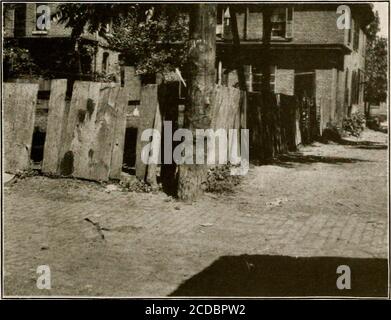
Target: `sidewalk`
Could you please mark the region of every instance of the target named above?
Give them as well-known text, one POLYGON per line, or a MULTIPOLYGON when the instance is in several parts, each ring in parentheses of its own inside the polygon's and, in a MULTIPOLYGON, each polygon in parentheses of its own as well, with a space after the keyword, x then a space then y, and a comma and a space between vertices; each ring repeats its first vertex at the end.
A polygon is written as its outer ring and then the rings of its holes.
POLYGON ((39 176, 23 179, 4 189, 5 295, 165 296, 171 294, 185 281, 206 268, 222 256, 245 255, 265 255, 319 257, 387 258, 387 134, 366 131, 362 139, 345 145, 319 144, 303 148, 300 153, 289 155, 278 164, 252 167, 235 194, 220 196, 208 194, 193 205, 177 202, 163 193, 152 194, 130 193, 116 191, 106 192, 104 187, 94 183, 69 179, 51 179, 39 176), (52 275, 52 289, 48 291, 36 289, 37 265, 49 265, 52 275))

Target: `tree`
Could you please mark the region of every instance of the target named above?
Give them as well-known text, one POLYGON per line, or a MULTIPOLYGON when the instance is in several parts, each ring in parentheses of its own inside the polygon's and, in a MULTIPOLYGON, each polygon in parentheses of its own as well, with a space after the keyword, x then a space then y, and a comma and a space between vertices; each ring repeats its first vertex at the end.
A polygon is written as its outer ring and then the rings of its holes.
POLYGON ((365 113, 368 118, 370 115, 370 106, 382 102, 386 101, 387 97, 387 39, 378 36, 379 28, 379 17, 376 11, 375 18, 369 26, 368 24, 367 31, 366 64, 365 101, 365 113))
POLYGON ((174 20, 171 15, 161 14, 155 17, 146 18, 145 12, 140 12, 140 10, 133 10, 125 16, 121 16, 114 20, 110 33, 107 39, 112 48, 126 54, 127 58, 136 66, 136 70, 138 74, 152 74, 157 72, 164 73, 168 71, 172 71, 176 68, 182 69, 186 59, 186 45, 188 37, 188 16, 179 12, 174 20))
MULTIPOLYGON (((210 128, 215 82, 216 29, 216 4, 160 5, 138 4, 131 5, 119 4, 100 4, 96 5, 84 4, 64 4, 59 6, 60 16, 60 21, 72 28, 72 36, 76 39, 86 30, 90 32, 100 32, 105 30, 105 25, 110 23, 114 20, 133 13, 134 23, 139 23, 143 21, 150 26, 159 26, 159 14, 165 14, 172 23, 175 17, 180 11, 189 13, 189 37, 187 57, 188 91, 188 98, 185 115, 185 126, 195 133, 196 129, 210 128), (159 11, 154 15, 154 6, 159 6, 159 11), (153 17, 157 24, 150 24, 153 17)), ((191 201, 195 199, 201 194, 203 183, 206 179, 207 165, 195 164, 193 165, 183 165, 179 167, 178 197, 183 200, 191 201)), ((145 32, 146 40, 155 41, 157 37, 153 37, 153 28, 145 32)), ((131 47, 131 41, 125 42, 131 47)), ((138 30, 132 33, 137 34, 138 30)))
MULTIPOLYGON (((215 86, 216 35, 216 19, 217 5, 209 4, 194 4, 193 8, 190 12, 189 41, 188 61, 187 70, 189 76, 188 81, 188 101, 185 113, 185 126, 191 130, 194 138, 196 129, 206 129, 211 127, 211 117, 213 105, 213 97, 215 86)), ((178 197, 183 200, 190 201, 197 199, 202 192, 202 188, 207 176, 207 166, 204 164, 185 164, 179 166, 178 189, 178 197)), ((196 149, 193 146, 193 160, 194 162, 196 149)))

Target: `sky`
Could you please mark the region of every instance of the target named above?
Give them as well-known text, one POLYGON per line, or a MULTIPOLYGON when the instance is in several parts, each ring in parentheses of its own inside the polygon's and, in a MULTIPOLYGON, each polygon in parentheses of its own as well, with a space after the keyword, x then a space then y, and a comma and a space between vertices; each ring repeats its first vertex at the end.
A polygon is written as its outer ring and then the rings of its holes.
POLYGON ((375 2, 374 5, 374 10, 378 12, 380 20, 380 29, 379 36, 387 37, 388 39, 388 23, 389 25, 388 16, 388 3, 386 2, 375 2))

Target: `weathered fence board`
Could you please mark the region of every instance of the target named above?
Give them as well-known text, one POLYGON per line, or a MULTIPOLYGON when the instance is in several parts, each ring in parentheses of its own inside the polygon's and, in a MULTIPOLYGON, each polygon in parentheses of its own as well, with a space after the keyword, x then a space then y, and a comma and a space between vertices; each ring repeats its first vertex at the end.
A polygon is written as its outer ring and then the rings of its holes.
POLYGON ((128 93, 128 100, 134 101, 135 100, 140 100, 141 94, 141 81, 139 75, 136 74, 136 70, 135 67, 129 66, 125 66, 124 69, 124 87, 125 89, 128 93))
POLYGON ((79 123, 83 121, 85 116, 90 84, 89 82, 80 81, 76 81, 74 84, 71 102, 70 104, 68 116, 66 120, 66 126, 65 133, 62 144, 60 152, 60 157, 59 174, 67 176, 72 175, 74 171, 74 153, 71 151, 75 128, 80 128, 79 123))
POLYGON ((37 103, 38 84, 28 84, 4 83, 4 139, 5 147, 4 151, 5 157, 5 172, 14 173, 28 169, 30 164, 30 158, 32 139, 34 128, 36 101, 37 103))
POLYGON ((113 83, 79 82, 78 80, 74 85, 73 93, 68 116, 63 121, 67 122, 60 155, 60 168, 59 173, 63 175, 70 175, 74 177, 100 181, 106 181, 110 178, 119 179, 121 174, 124 139, 126 124, 126 118, 124 114, 124 110, 127 100, 126 91, 113 83))
POLYGON ((235 122, 235 115, 240 112, 240 90, 232 87, 219 86, 216 89, 215 107, 214 108, 212 122, 212 126, 215 130, 220 129, 233 129, 235 122))
POLYGON ((140 119, 138 129, 137 139, 136 156, 136 177, 142 180, 146 178, 147 165, 142 161, 141 157, 141 153, 143 149, 149 142, 145 142, 141 141, 141 136, 144 130, 153 128, 154 120, 156 112, 156 108, 158 107, 158 86, 154 84, 150 84, 143 87, 141 92, 140 109, 140 119))
POLYGON ((268 161, 281 154, 291 150, 295 150, 300 137, 297 127, 298 126, 297 115, 297 105, 295 96, 280 95, 277 97, 271 94, 264 96, 259 93, 248 93, 248 99, 249 107, 248 123, 250 130, 250 139, 251 155, 254 160, 261 161, 268 161))
MULTIPOLYGON (((154 119, 154 124, 153 128, 155 131, 153 132, 159 132, 159 134, 154 134, 151 145, 152 151, 158 153, 152 156, 159 158, 161 144, 162 126, 162 119, 161 112, 159 106, 156 109, 156 111, 154 119)), ((146 181, 150 184, 152 185, 156 185, 157 183, 157 165, 154 161, 153 163, 148 164, 147 171, 146 181)))
POLYGON ((66 120, 68 115, 69 105, 67 109, 66 100, 67 80, 63 79, 52 80, 51 85, 51 90, 49 102, 49 107, 44 152, 44 156, 42 164, 42 172, 47 173, 54 174, 58 173, 59 166, 60 149, 63 142, 63 138, 65 134, 66 126, 66 120))
POLYGON ((127 95, 126 91, 122 88, 120 88, 118 94, 116 102, 116 119, 114 127, 115 128, 114 137, 111 155, 111 162, 109 178, 113 179, 120 179, 122 169, 124 150, 125 137, 126 127, 126 119, 125 108, 127 104, 127 95))
POLYGON ((88 142, 80 144, 80 156, 76 159, 80 161, 80 167, 76 163, 74 176, 84 178, 101 181, 108 181, 111 161, 111 154, 114 137, 114 128, 116 112, 115 111, 115 102, 118 92, 118 87, 116 88, 112 85, 102 84, 98 96, 98 100, 91 114, 87 104, 87 115, 83 124, 85 130, 81 130, 81 140, 88 142))

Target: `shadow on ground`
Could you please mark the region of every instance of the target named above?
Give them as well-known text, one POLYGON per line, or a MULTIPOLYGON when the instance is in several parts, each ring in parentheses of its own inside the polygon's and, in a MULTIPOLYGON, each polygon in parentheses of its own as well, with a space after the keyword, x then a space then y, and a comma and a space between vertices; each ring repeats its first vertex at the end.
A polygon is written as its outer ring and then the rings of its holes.
POLYGON ((382 150, 388 148, 386 144, 378 143, 370 141, 354 141, 342 139, 342 140, 338 142, 342 145, 349 146, 361 149, 370 149, 368 150, 375 149, 382 150))
POLYGON ((287 154, 281 155, 271 164, 287 167, 293 167, 293 163, 306 164, 318 163, 335 164, 355 163, 358 162, 367 162, 367 160, 358 159, 354 158, 339 157, 323 156, 310 155, 306 155, 300 152, 291 152, 287 154))
POLYGON ((388 269, 386 259, 371 259, 328 257, 312 257, 298 258, 283 256, 251 255, 242 255, 240 256, 223 256, 208 267, 181 284, 170 296, 279 296, 283 297, 304 296, 350 296, 373 297, 387 297, 388 269), (346 265, 350 267, 351 273, 351 290, 338 290, 336 284, 337 278, 341 275, 336 272, 339 265, 346 265))

